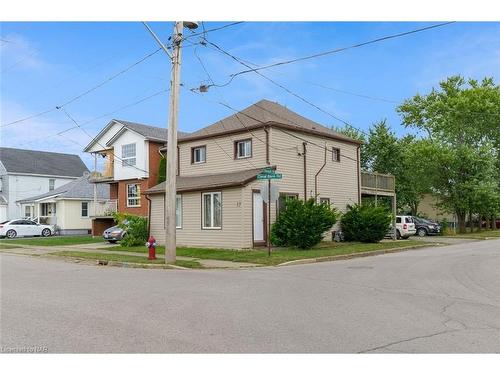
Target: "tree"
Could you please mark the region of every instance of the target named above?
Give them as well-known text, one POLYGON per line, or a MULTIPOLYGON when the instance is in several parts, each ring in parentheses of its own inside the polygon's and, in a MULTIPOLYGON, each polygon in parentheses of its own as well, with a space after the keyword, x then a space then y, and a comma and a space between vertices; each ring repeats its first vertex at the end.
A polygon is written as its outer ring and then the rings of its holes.
POLYGON ((402 117, 403 125, 424 131, 437 147, 437 154, 435 158, 438 164, 432 187, 434 192, 440 199, 443 206, 454 210, 457 216, 460 232, 465 232, 466 215, 478 210, 478 191, 483 191, 485 180, 493 185, 488 189, 498 193, 499 187, 498 172, 500 168, 499 154, 500 120, 500 89, 491 78, 485 78, 480 82, 470 79, 466 81, 463 77, 454 76, 440 83, 438 90, 434 89, 428 94, 423 96, 418 94, 412 98, 407 100, 397 109, 402 117))
POLYGON ((366 145, 367 139, 364 133, 357 129, 353 127, 349 126, 345 126, 343 127, 332 127, 332 129, 338 133, 342 134, 353 139, 363 142, 360 146, 360 167, 364 170, 368 170, 368 156, 366 152, 366 145))
POLYGON ((166 179, 166 158, 164 157, 163 156, 160 160, 159 168, 158 173, 158 179, 157 183, 159 184, 165 181, 166 179))

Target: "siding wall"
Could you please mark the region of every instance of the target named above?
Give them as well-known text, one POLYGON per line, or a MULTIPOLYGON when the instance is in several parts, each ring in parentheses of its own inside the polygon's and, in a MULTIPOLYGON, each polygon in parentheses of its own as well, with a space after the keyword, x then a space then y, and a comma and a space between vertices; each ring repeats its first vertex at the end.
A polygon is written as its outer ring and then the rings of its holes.
POLYGON ((225 173, 232 171, 244 170, 263 167, 266 165, 266 150, 265 145, 266 135, 263 129, 252 131, 253 137, 247 132, 197 141, 183 143, 179 143, 180 175, 210 174, 213 173, 225 173), (234 159, 234 142, 239 140, 252 138, 252 157, 247 159, 234 159), (191 164, 191 148, 206 145, 206 163, 198 164, 191 164))

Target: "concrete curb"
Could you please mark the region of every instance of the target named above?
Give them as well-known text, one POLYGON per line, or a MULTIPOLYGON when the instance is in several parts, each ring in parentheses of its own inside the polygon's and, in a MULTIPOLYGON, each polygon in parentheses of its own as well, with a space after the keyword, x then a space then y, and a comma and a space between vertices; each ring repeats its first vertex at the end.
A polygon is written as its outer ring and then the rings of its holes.
POLYGON ((356 253, 322 257, 316 258, 302 259, 285 262, 277 265, 275 267, 285 266, 306 264, 324 262, 332 261, 345 260, 356 258, 372 256, 380 255, 405 251, 415 249, 449 245, 450 244, 436 243, 428 243, 420 245, 414 245, 406 247, 401 247, 389 249, 378 250, 356 253))

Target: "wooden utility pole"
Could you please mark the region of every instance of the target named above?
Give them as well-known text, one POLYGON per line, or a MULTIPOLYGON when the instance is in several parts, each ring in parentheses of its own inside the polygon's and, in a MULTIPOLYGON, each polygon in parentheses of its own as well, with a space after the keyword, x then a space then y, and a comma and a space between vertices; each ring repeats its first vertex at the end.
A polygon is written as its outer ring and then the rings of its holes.
POLYGON ((165 263, 174 263, 176 260, 176 175, 177 157, 177 131, 178 113, 180 80, 181 48, 182 39, 183 25, 182 20, 175 22, 174 31, 172 39, 172 67, 170 97, 167 148, 165 198, 165 263))

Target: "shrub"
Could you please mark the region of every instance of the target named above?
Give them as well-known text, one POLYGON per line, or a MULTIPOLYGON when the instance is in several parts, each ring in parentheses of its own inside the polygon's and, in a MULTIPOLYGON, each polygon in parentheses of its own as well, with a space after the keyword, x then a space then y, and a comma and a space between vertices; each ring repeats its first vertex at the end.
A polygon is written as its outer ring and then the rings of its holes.
POLYGON ((319 204, 312 198, 305 202, 298 199, 290 199, 285 202, 285 209, 281 213, 272 227, 271 234, 271 242, 277 246, 293 246, 302 249, 309 249, 321 241, 324 233, 328 230, 336 223, 337 211, 326 204, 319 204))
POLYGON ((341 217, 341 227, 346 241, 374 242, 378 242, 384 238, 390 227, 392 217, 387 208, 373 205, 356 205, 348 207, 348 211, 341 217))
POLYGON ((164 157, 163 156, 160 160, 158 174, 158 178, 157 183, 159 184, 165 181, 166 181, 166 158, 164 157))
POLYGON ((118 223, 117 225, 121 228, 125 230, 127 234, 120 242, 121 246, 126 247, 144 245, 148 239, 148 230, 147 219, 143 217, 134 215, 117 213, 114 216, 114 220, 118 223))

